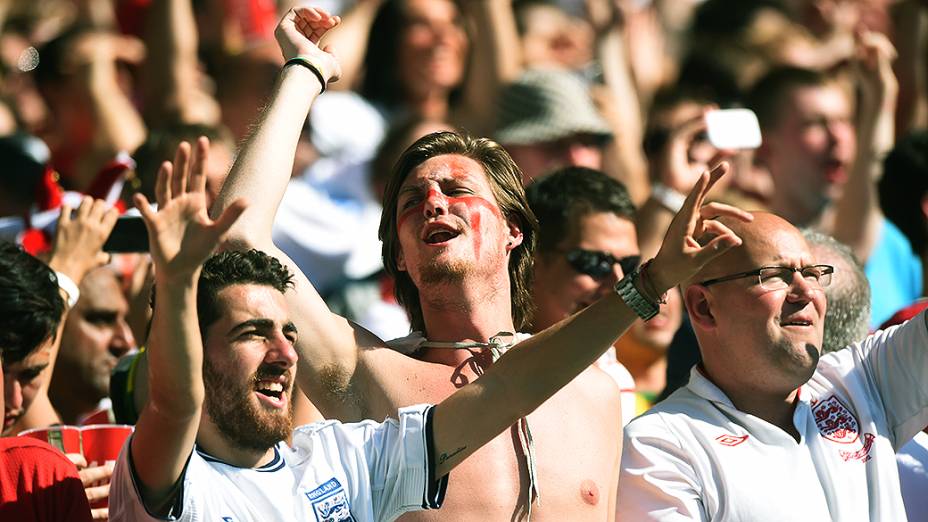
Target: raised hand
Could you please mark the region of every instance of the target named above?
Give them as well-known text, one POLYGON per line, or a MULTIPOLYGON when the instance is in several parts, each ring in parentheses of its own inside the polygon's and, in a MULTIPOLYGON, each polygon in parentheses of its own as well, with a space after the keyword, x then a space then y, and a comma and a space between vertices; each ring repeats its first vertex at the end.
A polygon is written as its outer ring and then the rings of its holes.
POLYGON ((49 264, 53 269, 65 273, 78 284, 87 272, 106 263, 110 257, 101 249, 113 228, 118 217, 118 210, 111 208, 102 200, 95 200, 86 195, 72 217, 72 209, 67 205, 62 205, 49 264))
POLYGON ((718 203, 704 204, 705 196, 711 188, 728 170, 728 164, 723 162, 708 172, 704 172, 699 178, 687 197, 683 206, 671 222, 659 251, 653 262, 653 270, 649 275, 654 279, 656 287, 662 291, 670 288, 695 274, 707 263, 732 247, 740 245, 742 241, 731 229, 715 218, 726 216, 748 222, 753 220, 753 215, 734 206, 718 203))
POLYGON ((198 273, 201 265, 213 251, 247 206, 243 199, 236 200, 215 221, 209 218, 205 191, 206 171, 209 142, 204 136, 196 142, 196 151, 192 152, 189 143, 183 142, 179 145, 173 162, 164 162, 159 170, 155 188, 158 211, 153 210, 144 195, 136 194, 133 200, 140 211, 149 234, 150 251, 155 267, 155 277, 161 281, 192 276, 198 273))
POLYGON ((320 70, 327 82, 337 81, 341 75, 341 67, 329 46, 320 48, 319 43, 326 32, 340 24, 340 17, 331 15, 321 8, 303 7, 297 7, 289 10, 279 23, 275 31, 275 35, 285 61, 297 56, 310 57, 320 70))

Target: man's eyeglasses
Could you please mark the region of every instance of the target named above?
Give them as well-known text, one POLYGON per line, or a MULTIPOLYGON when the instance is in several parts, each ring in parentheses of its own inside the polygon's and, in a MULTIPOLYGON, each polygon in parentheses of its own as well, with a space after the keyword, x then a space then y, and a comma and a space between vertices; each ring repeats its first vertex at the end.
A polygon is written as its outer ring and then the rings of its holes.
POLYGON ((833 266, 821 264, 808 266, 800 268, 776 266, 772 267, 762 267, 758 269, 707 280, 700 283, 702 287, 746 277, 756 277, 759 285, 766 290, 779 290, 788 288, 793 280, 794 273, 799 272, 806 281, 823 288, 830 284, 834 270, 833 266))
POLYGON ((580 273, 587 275, 596 279, 602 278, 612 273, 614 265, 617 264, 622 268, 623 274, 628 274, 634 270, 640 263, 640 256, 636 255, 618 258, 606 252, 585 250, 580 248, 571 250, 566 253, 566 259, 573 269, 580 273))

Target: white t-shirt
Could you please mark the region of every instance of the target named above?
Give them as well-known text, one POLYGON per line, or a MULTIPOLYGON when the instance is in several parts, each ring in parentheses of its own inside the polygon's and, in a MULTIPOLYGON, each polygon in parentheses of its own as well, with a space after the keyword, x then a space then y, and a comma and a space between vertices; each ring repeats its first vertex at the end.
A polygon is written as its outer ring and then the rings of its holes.
POLYGON ((822 521, 906 521, 894 452, 928 424, 928 334, 923 313, 904 325, 877 332, 860 343, 822 357, 812 378, 800 388, 792 420, 802 439, 798 442, 777 426, 736 409, 729 399, 695 367, 688 384, 626 426, 619 486, 618 513, 620 520, 692 520, 759 521, 809 520, 822 521))
POLYGON ((928 520, 928 434, 920 432, 896 454, 900 477, 901 491, 908 519, 913 522, 928 520))
POLYGON ((181 480, 182 485, 172 515, 165 518, 154 517, 147 512, 138 493, 127 444, 123 447, 111 482, 109 515, 112 522, 164 520, 240 522, 245 521, 369 522, 393 520, 404 512, 440 507, 447 484, 447 477, 437 480, 430 478, 431 406, 420 405, 400 409, 398 419, 388 419, 382 423, 371 421, 348 424, 326 421, 300 427, 294 431, 292 447, 278 443, 273 461, 258 468, 240 468, 223 462, 196 448, 191 455, 181 480))

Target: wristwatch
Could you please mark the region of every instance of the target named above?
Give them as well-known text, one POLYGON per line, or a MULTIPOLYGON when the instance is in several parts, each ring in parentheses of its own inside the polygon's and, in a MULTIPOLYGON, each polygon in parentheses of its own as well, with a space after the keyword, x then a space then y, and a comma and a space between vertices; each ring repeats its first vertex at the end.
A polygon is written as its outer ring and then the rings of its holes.
POLYGON ((639 267, 619 281, 615 285, 614 290, 629 307, 641 318, 646 321, 652 318, 659 313, 659 308, 658 304, 654 303, 643 295, 634 284, 639 277, 641 268, 639 267))

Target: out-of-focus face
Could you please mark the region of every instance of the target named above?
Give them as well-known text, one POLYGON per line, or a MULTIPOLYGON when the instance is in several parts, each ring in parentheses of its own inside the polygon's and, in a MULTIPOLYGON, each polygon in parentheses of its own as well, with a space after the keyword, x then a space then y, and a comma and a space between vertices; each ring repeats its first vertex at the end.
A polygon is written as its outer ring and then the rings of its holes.
POLYGON ((775 185, 774 205, 786 208, 773 208, 780 215, 802 215, 818 211, 826 203, 836 198, 847 178, 856 149, 856 137, 851 123, 852 107, 848 96, 839 86, 831 85, 795 89, 784 103, 778 124, 764 131, 764 155, 775 185))
POLYGON ((106 266, 87 273, 81 284, 81 296, 73 309, 68 313, 62 334, 62 340, 55 371, 56 378, 67 382, 67 393, 77 393, 94 403, 109 395, 110 376, 120 357, 135 347, 135 340, 126 321, 129 308, 114 271, 106 266))
POLYGON ((454 3, 448 0, 406 0, 405 7, 407 25, 399 36, 400 40, 398 55, 399 76, 406 91, 413 93, 425 93, 437 88, 450 90, 462 82, 468 53, 469 41, 463 26, 461 15, 454 3))
POLYGON ((558 7, 551 5, 536 5, 528 8, 523 17, 526 29, 521 39, 524 59, 528 67, 560 66, 570 69, 580 69, 589 63, 592 57, 593 43, 593 31, 587 22, 573 19, 558 7))
POLYGON ((604 252, 618 259, 639 255, 635 225, 631 221, 610 212, 597 212, 580 217, 569 237, 565 238, 554 251, 536 254, 533 287, 533 298, 537 308, 533 323, 533 330, 539 331, 552 325, 586 307, 611 291, 616 282, 624 276, 623 269, 616 263, 606 275, 597 277, 579 272, 568 260, 568 253, 577 249, 595 252, 604 252))
POLYGON ((522 242, 521 232, 507 222, 500 209, 482 166, 472 159, 457 155, 440 155, 427 160, 411 171, 400 188, 397 204, 397 228, 400 247, 400 254, 397 263, 399 269, 407 272, 418 288, 431 284, 461 281, 466 274, 485 274, 489 276, 507 273, 508 253, 522 242))
POLYGON ((220 318, 207 328, 204 357, 205 413, 226 441, 239 448, 256 451, 266 451, 276 443, 289 437, 292 430, 292 406, 291 397, 297 357, 293 344, 296 339, 296 330, 289 318, 287 305, 283 294, 272 287, 252 284, 236 284, 223 289, 217 294, 220 318))
POLYGON ((4 400, 4 419, 2 435, 8 435, 11 428, 32 404, 43 382, 42 373, 50 364, 51 346, 53 342, 49 339, 24 359, 16 363, 3 363, 4 400))
POLYGON ((683 312, 682 300, 677 288, 671 288, 666 295, 667 303, 661 306, 658 314, 648 321, 636 320, 625 335, 630 337, 641 346, 650 348, 657 352, 666 353, 674 337, 682 322, 683 312))
POLYGON ((514 161, 523 172, 523 183, 527 185, 535 179, 563 167, 575 166, 601 170, 603 165, 603 149, 601 140, 597 137, 588 135, 578 134, 552 142, 544 142, 526 145, 506 145, 505 147, 514 161))
MULTIPOLYGON (((826 302, 825 294, 821 286, 794 273, 788 287, 774 290, 762 288, 757 277, 745 277, 711 285, 687 288, 687 294, 696 291, 707 292, 713 325, 709 328, 713 344, 717 349, 703 349, 706 367, 730 375, 750 376, 759 380, 751 386, 764 385, 779 391, 795 389, 811 377, 821 352, 826 302)), ((713 278, 743 272, 767 266, 806 267, 816 263, 805 241, 797 230, 779 218, 768 214, 757 214, 750 233, 742 235, 744 246, 725 254, 712 265, 713 278)), ((694 329, 705 329, 698 319, 694 319, 694 329)), ((693 303, 688 301, 692 316, 693 303)))

